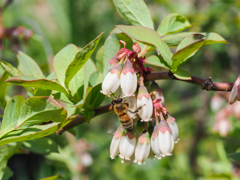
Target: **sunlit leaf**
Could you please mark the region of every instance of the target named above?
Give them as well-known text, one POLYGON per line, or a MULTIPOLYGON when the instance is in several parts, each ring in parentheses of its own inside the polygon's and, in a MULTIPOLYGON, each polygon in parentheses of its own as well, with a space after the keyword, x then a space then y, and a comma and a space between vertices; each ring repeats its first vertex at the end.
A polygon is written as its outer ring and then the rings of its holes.
POLYGON ((59 84, 50 80, 44 79, 37 79, 33 77, 25 76, 19 76, 17 77, 13 77, 6 80, 6 82, 12 83, 18 85, 20 85, 26 87, 31 87, 43 89, 48 90, 55 90, 64 93, 68 98, 69 96, 69 95, 65 89, 59 84))
POLYGON ((165 17, 159 26, 157 31, 161 36, 164 35, 168 34, 175 33, 179 32, 191 26, 191 25, 187 19, 187 18, 179 14, 170 14, 166 17, 165 17))
POLYGON ((40 96, 33 97, 26 99, 20 96, 14 96, 8 103, 4 112, 3 120, 1 128, 0 137, 2 139, 9 133, 16 130, 17 129, 21 129, 34 125, 40 124, 44 122, 48 122, 51 121, 56 122, 60 122, 66 119, 67 115, 67 113, 59 103, 50 97, 38 97, 40 96))
POLYGON ((125 33, 132 38, 144 44, 151 45, 149 46, 154 46, 158 49, 156 50, 161 53, 161 55, 168 65, 171 66, 172 61, 171 63, 172 54, 169 48, 165 42, 163 42, 159 34, 155 31, 149 28, 138 26, 131 26, 121 25, 117 25, 117 26, 121 31, 125 33))
POLYGON ((102 47, 98 49, 100 50, 97 51, 95 59, 96 59, 96 65, 99 73, 100 71, 102 73, 103 72, 103 68, 104 64, 103 66, 103 60, 104 46, 100 46, 102 47))
POLYGON ((64 87, 65 87, 65 75, 67 68, 69 65, 74 59, 76 55, 79 51, 78 47, 72 44, 69 44, 62 49, 55 55, 53 64, 56 75, 60 84, 64 87))
POLYGON ((26 76, 31 76, 37 78, 42 78, 44 77, 42 72, 39 66, 38 65, 32 58, 20 51, 19 51, 17 56, 18 62, 18 69, 26 76))
POLYGON ((134 0, 128 1, 130 0, 113 0, 113 2, 118 12, 124 20, 125 19, 129 24, 134 25, 138 25, 148 27, 152 29, 154 28, 153 26, 153 22, 151 18, 149 10, 143 0, 134 0))
POLYGON ((175 52, 172 58, 172 71, 174 74, 176 70, 192 56, 198 51, 200 47, 204 44, 205 36, 198 34, 192 34, 194 35, 190 35, 183 39, 179 45, 178 46, 176 54, 175 52))
POLYGON ((93 87, 97 85, 98 84, 103 82, 103 74, 98 72, 95 72, 91 74, 89 81, 90 86, 93 87))
POLYGON ((119 40, 118 38, 118 34, 114 33, 112 34, 110 34, 106 40, 104 44, 103 61, 103 73, 104 77, 107 75, 108 71, 108 64, 110 59, 116 55, 116 53, 120 48, 119 40))
POLYGON ((174 74, 175 77, 182 80, 191 80, 191 76, 187 71, 182 69, 178 69, 174 74))
POLYGON ((54 122, 49 124, 43 125, 36 125, 23 129, 16 130, 11 132, 4 137, 5 138, 0 140, 0 145, 6 144, 14 142, 25 141, 29 140, 36 139, 47 136, 54 133, 58 130, 65 126, 73 120, 77 115, 76 115, 68 118, 62 122, 54 122))
POLYGON ((155 66, 164 68, 169 70, 171 69, 168 65, 162 58, 161 56, 151 55, 153 56, 150 56, 145 59, 145 63, 150 64, 155 66))
POLYGON ((0 61, 0 64, 5 71, 11 76, 22 76, 23 74, 17 69, 11 65, 11 64, 4 61, 0 61))
POLYGON ((79 51, 76 55, 74 59, 68 66, 66 70, 65 77, 65 84, 68 89, 69 85, 69 84, 71 80, 75 75, 84 65, 88 60, 94 51, 96 47, 104 32, 103 32, 92 41, 79 51))
POLYGON ((196 32, 184 32, 180 33, 167 35, 162 37, 162 40, 168 44, 169 46, 173 47, 178 46, 178 45, 185 37, 190 35, 193 34, 201 34, 205 36, 206 37, 204 45, 206 45, 218 43, 222 43, 229 44, 225 39, 218 34, 216 33, 210 32, 212 33, 196 32))
POLYGON ((86 92, 86 90, 89 85, 89 81, 91 74, 97 71, 96 65, 94 63, 90 58, 86 63, 84 67, 84 92, 86 92))

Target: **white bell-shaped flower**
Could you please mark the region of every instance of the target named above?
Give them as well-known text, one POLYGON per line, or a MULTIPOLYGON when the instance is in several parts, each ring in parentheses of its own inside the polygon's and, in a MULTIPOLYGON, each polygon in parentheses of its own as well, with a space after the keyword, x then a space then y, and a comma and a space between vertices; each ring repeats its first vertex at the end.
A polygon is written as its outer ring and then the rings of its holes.
POLYGON ((150 141, 149 134, 150 133, 146 132, 142 134, 138 139, 137 145, 135 151, 135 158, 134 162, 139 164, 140 165, 145 163, 145 159, 149 156, 150 150, 150 141))
POLYGON ((172 135, 172 132, 168 124, 165 120, 161 120, 160 125, 158 136, 160 152, 161 152, 161 156, 163 157, 167 156, 171 156, 172 155, 171 153, 174 147, 174 139, 172 135))
POLYGON ((114 159, 119 153, 119 147, 121 139, 123 135, 124 129, 121 125, 114 134, 114 135, 111 142, 110 149, 110 155, 111 159, 114 159))
POLYGON ((120 84, 120 77, 121 69, 122 69, 121 65, 118 64, 118 65, 107 74, 104 80, 103 80, 101 93, 102 93, 108 96, 112 93, 114 93, 118 88, 120 84))
POLYGON ((124 65, 124 67, 122 71, 120 80, 122 92, 124 97, 135 96, 135 94, 134 94, 137 88, 137 77, 132 65, 132 63, 128 60, 127 60, 124 65))
POLYGON ((153 112, 153 105, 152 100, 145 86, 140 86, 139 88, 139 92, 137 98, 137 107, 143 106, 142 107, 142 109, 138 112, 140 113, 138 113, 141 119, 141 121, 146 121, 144 122, 151 121, 151 119, 153 112))
POLYGON ((151 148, 154 153, 156 158, 159 159, 161 159, 161 154, 160 150, 159 143, 158 135, 160 126, 158 125, 157 124, 154 128, 154 130, 151 137, 151 148))
POLYGON ((229 98, 229 103, 232 104, 238 100, 239 102, 240 98, 240 86, 239 88, 240 80, 240 74, 239 76, 234 83, 234 84, 231 91, 229 98))
POLYGON ((174 142, 176 143, 180 140, 179 135, 179 129, 174 117, 173 117, 168 114, 167 113, 168 117, 167 120, 166 120, 169 126, 172 131, 173 139, 174 137, 174 142))
POLYGON ((120 153, 119 157, 123 159, 123 160, 127 159, 125 160, 130 160, 132 155, 133 155, 136 145, 136 135, 132 132, 126 132, 122 138, 121 139, 120 145, 119 149, 120 153))

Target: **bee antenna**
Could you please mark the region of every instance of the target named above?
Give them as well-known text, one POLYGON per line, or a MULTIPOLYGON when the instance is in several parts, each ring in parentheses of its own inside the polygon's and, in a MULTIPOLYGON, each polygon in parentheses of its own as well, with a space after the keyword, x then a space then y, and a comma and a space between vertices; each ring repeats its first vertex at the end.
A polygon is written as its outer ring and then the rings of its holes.
POLYGON ((113 95, 116 99, 117 97, 113 94, 110 90, 111 95, 113 95))

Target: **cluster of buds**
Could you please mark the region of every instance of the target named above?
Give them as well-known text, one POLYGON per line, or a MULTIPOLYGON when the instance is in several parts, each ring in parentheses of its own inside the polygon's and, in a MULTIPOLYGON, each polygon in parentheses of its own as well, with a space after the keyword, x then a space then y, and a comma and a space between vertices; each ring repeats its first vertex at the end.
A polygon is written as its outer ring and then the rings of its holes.
POLYGON ((118 88, 121 87, 122 94, 126 99, 129 104, 127 113, 131 120, 133 122, 137 124, 136 128, 127 131, 122 126, 118 128, 113 137, 110 148, 110 156, 113 160, 118 154, 122 161, 128 164, 135 162, 139 164, 145 163, 145 158, 156 158, 160 159, 163 157, 170 156, 175 144, 173 143, 177 143, 179 139, 179 134, 178 127, 174 118, 170 116, 164 106, 165 102, 161 89, 156 82, 150 82, 151 86, 147 88, 144 84, 144 75, 151 72, 152 69, 144 66, 145 60, 144 54, 147 51, 141 49, 138 43, 133 43, 132 51, 126 49, 126 45, 124 41, 119 41, 124 45, 109 62, 109 72, 106 76, 102 84, 102 93, 108 96, 117 91, 118 88), (153 128, 153 118, 156 122, 153 128), (138 127, 138 124, 142 124, 143 125, 138 127), (139 79, 137 78, 139 73, 139 79), (157 120, 161 119, 160 122, 157 120), (130 113, 135 112, 137 113, 130 113))
POLYGON ((137 163, 140 165, 145 163, 145 158, 149 158, 156 159, 154 158, 160 159, 163 157, 170 156, 172 155, 172 151, 174 147, 174 143, 177 143, 179 140, 178 127, 175 121, 175 119, 168 114, 167 120, 161 120, 160 123, 157 123, 153 131, 144 130, 139 137, 132 131, 126 131, 121 125, 114 134, 110 147, 110 156, 113 160, 119 153, 119 157, 122 159, 122 163, 130 164, 133 162, 137 163))

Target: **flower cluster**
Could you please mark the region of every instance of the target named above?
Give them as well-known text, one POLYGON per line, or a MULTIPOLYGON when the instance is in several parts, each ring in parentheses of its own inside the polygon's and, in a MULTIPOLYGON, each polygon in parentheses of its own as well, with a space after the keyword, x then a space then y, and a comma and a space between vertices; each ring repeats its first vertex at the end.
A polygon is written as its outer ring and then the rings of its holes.
POLYGON ((136 124, 134 129, 127 130, 120 126, 114 134, 110 148, 110 156, 113 160, 119 153, 119 157, 127 164, 134 162, 140 164, 144 163, 146 158, 154 158, 161 159, 161 157, 170 156, 174 147, 174 143, 179 142, 179 133, 177 124, 174 118, 169 115, 165 107, 164 108, 165 102, 161 89, 156 82, 149 82, 149 86, 144 86, 144 75, 151 72, 152 69, 144 66, 145 60, 144 54, 147 53, 145 49, 141 50, 139 44, 135 42, 132 47, 133 51, 126 49, 126 45, 124 41, 119 41, 124 45, 109 62, 109 72, 106 76, 102 84, 102 93, 108 96, 116 92, 119 87, 121 88, 122 96, 125 97, 129 105, 127 110, 121 113, 126 115, 136 124))

